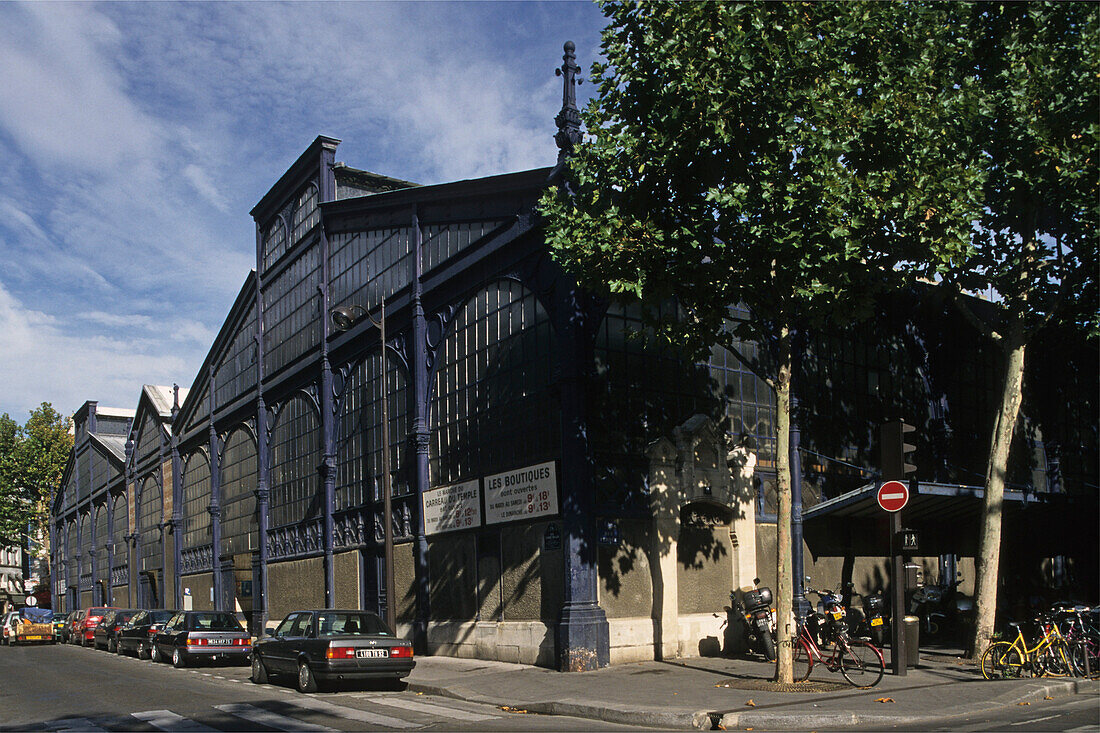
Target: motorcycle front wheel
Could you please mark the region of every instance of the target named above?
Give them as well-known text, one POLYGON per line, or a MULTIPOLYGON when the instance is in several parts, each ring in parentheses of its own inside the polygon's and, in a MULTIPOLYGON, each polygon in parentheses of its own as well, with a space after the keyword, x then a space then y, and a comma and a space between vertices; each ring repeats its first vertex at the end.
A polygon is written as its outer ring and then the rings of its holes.
POLYGON ((885 643, 885 624, 882 625, 871 627, 870 636, 873 644, 880 649, 882 649, 885 643))

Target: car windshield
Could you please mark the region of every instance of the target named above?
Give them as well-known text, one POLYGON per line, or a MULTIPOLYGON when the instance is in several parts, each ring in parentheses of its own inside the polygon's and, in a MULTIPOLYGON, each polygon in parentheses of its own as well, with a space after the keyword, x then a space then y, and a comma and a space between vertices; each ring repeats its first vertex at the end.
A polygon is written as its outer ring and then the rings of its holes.
POLYGON ((235 617, 226 613, 198 613, 191 616, 189 628, 193 630, 206 631, 241 631, 241 626, 235 617))
POLYGON ((390 635, 390 631, 380 617, 374 614, 361 612, 351 613, 332 612, 319 614, 319 636, 348 635, 390 635))

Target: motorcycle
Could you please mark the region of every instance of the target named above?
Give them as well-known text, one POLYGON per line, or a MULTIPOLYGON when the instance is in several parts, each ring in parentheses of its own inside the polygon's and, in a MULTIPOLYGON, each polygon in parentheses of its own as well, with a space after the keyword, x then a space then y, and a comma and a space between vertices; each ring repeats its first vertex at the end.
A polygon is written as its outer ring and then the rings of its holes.
POLYGON ((960 580, 946 585, 924 586, 916 590, 911 597, 910 614, 921 617, 922 633, 930 637, 935 637, 943 633, 958 631, 960 626, 964 626, 973 610, 973 601, 957 592, 960 580))
POLYGON ((776 660, 775 637, 776 621, 774 612, 771 608, 772 594, 770 588, 759 586, 760 578, 754 578, 755 589, 742 592, 742 602, 736 600, 737 591, 731 591, 731 603, 743 617, 746 625, 747 645, 750 649, 756 647, 768 661, 776 660))
POLYGON ((885 644, 888 619, 886 612, 886 600, 882 589, 870 594, 862 594, 854 590, 849 583, 849 592, 852 596, 859 595, 862 599, 862 618, 853 623, 853 628, 857 630, 860 636, 868 636, 874 646, 881 648, 885 644))
POLYGON ((818 595, 817 613, 812 615, 816 627, 815 631, 820 645, 834 642, 848 633, 847 612, 841 594, 827 589, 820 591, 807 587, 806 592, 818 595))

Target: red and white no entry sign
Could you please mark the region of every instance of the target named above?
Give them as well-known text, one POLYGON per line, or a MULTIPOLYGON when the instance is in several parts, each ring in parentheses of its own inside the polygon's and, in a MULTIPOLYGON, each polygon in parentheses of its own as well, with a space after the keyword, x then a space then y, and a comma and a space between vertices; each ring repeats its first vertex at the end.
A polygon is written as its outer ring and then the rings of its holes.
POLYGON ((897 512, 907 505, 909 498, 909 491, 907 485, 900 481, 887 481, 882 484, 877 493, 877 500, 880 507, 887 512, 897 512))

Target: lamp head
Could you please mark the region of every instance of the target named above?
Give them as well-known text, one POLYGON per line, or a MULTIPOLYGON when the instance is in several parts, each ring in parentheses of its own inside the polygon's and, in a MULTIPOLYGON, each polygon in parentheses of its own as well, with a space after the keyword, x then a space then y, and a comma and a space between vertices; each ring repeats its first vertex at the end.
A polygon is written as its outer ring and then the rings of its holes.
POLYGON ((354 305, 352 306, 340 306, 333 308, 330 312, 330 316, 336 330, 340 332, 348 330, 365 314, 365 310, 359 306, 354 305))

